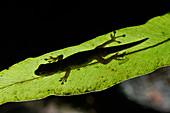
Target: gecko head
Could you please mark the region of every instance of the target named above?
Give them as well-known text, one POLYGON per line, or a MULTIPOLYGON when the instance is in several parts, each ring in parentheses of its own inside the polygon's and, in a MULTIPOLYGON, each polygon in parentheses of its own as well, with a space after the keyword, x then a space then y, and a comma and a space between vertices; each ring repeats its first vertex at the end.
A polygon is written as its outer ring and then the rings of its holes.
POLYGON ((42 64, 37 68, 39 69, 35 70, 34 74, 40 76, 49 76, 54 74, 54 72, 49 70, 48 67, 49 66, 45 66, 48 64, 42 64))

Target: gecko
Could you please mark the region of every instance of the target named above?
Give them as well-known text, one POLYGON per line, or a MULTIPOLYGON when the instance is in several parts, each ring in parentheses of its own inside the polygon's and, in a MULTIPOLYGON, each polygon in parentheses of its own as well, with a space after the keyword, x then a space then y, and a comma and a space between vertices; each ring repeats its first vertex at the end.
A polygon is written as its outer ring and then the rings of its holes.
MULTIPOLYGON (((113 42, 121 43, 122 42, 115 40, 120 37, 125 37, 125 34, 119 36, 115 36, 116 32, 115 30, 113 36, 111 32, 110 37, 111 39, 100 45, 91 50, 83 51, 73 54, 65 58, 62 57, 65 57, 61 54, 55 58, 51 57, 51 59, 55 61, 51 62, 50 62, 46 64, 40 64, 40 66, 34 71, 35 75, 42 76, 47 76, 52 75, 59 72, 66 72, 64 77, 60 78, 61 85, 62 83, 63 85, 66 81, 67 83, 67 78, 69 77, 71 70, 76 68, 80 68, 86 65, 87 67, 87 64, 94 60, 96 60, 100 63, 105 64, 107 64, 113 60, 113 59, 118 60, 119 60, 119 58, 124 56, 124 53, 119 55, 118 54, 117 52, 123 50, 137 45, 145 41, 150 38, 145 38, 138 41, 129 43, 122 45, 115 46, 109 47, 104 47, 107 45, 113 42), (106 59, 102 58, 110 54, 112 53, 117 53, 106 59)), ((44 59, 47 60, 49 59, 44 59)))

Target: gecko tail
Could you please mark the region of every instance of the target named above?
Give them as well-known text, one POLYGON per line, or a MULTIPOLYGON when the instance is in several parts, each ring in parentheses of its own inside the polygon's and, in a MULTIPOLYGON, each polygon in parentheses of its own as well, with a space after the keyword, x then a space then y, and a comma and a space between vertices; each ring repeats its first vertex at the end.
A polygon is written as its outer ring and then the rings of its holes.
POLYGON ((129 43, 122 45, 121 45, 110 47, 102 48, 106 50, 104 51, 107 51, 107 54, 113 53, 123 50, 130 48, 142 43, 143 42, 149 39, 150 38, 144 38, 144 39, 134 42, 129 43))
MULTIPOLYGON (((121 50, 123 50, 137 45, 140 44, 149 39, 150 38, 146 38, 135 42, 133 42, 126 44, 118 46, 119 48, 120 46, 121 50)), ((119 51, 120 51, 120 50, 119 49, 119 51)))
POLYGON ((134 42, 122 45, 122 49, 126 49, 137 45, 140 44, 149 39, 150 38, 147 38, 134 42))

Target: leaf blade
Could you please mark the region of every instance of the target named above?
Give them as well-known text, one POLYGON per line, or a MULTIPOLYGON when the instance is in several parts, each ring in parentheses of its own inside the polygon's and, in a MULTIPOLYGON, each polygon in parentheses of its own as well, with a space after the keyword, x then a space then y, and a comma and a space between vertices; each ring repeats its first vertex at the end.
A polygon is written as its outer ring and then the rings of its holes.
MULTIPOLYGON (((21 101, 37 99, 43 98, 49 95, 72 95, 81 94, 94 91, 100 91, 112 86, 125 80, 151 72, 160 67, 170 65, 170 31, 170 14, 164 14, 166 15, 156 17, 150 20, 145 24, 138 26, 130 27, 118 30, 116 35, 127 34, 126 38, 121 38, 119 39, 123 44, 139 40, 139 39, 149 37, 149 41, 143 43, 134 47, 124 50, 128 53, 123 60, 119 61, 112 60, 109 64, 105 65, 98 63, 84 67, 79 69, 72 70, 67 82, 62 86, 58 80, 63 76, 64 76, 65 72, 54 74, 56 75, 46 77, 42 77, 34 75, 34 71, 37 69, 40 64, 47 63, 44 59, 50 56, 57 56, 63 53, 64 58, 80 51, 90 50, 106 41, 110 39, 110 33, 98 37, 89 41, 83 43, 79 45, 48 53, 44 55, 40 56, 36 58, 29 58, 16 64, 12 66, 7 70, 0 71, 0 97, 1 95, 0 103, 4 103, 10 101, 21 101)), ((113 43, 108 46, 118 45, 119 44, 113 43)))

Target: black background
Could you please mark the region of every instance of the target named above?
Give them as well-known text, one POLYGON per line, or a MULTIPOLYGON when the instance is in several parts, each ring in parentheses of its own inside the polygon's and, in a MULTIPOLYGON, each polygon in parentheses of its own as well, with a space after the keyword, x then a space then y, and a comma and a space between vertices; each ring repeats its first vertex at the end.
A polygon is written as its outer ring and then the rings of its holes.
POLYGON ((0 52, 1 50, 0 60, 1 64, 0 69, 1 70, 29 57, 35 57, 43 54, 70 46, 76 45, 101 35, 112 31, 118 29, 126 27, 138 25, 143 24, 148 20, 153 17, 167 13, 169 9, 159 3, 157 4, 151 4, 142 2, 132 3, 121 1, 118 3, 114 1, 95 1, 85 0, 87 1, 69 0, 56 2, 52 2, 47 0, 42 0, 36 3, 20 2, 18 3, 14 1, 10 2, 5 0, 1 2, 1 7, 5 7, 0 10, 1 23, 0 28, 1 26, 0 36, 1 40, 0 45, 0 52))
MULTIPOLYGON (((165 14, 170 10, 166 7, 166 3, 160 3, 160 1, 157 3, 149 3, 141 1, 132 2, 132 3, 129 2, 119 1, 119 3, 114 1, 111 2, 106 0, 101 2, 102 1, 92 0, 81 1, 75 0, 65 0, 61 1, 53 2, 46 0, 42 0, 35 3, 21 2, 12 1, 12 2, 2 0, 1 2, 0 19, 1 17, 0 44, 0 71, 6 68, 29 57, 34 57, 53 51, 64 48, 70 46, 76 45, 81 43, 112 31, 118 29, 126 27, 138 25, 143 24, 153 17, 165 14)), ((99 94, 100 96, 101 102, 106 102, 107 99, 112 98, 113 93, 115 88, 111 88, 99 94)), ((128 102, 123 103, 119 103, 118 106, 124 104, 128 106, 128 102)), ((119 100, 119 93, 116 93, 117 100, 119 100)), ((84 98, 78 96, 75 98, 84 98)), ((75 99, 74 97, 71 99, 75 99)))

